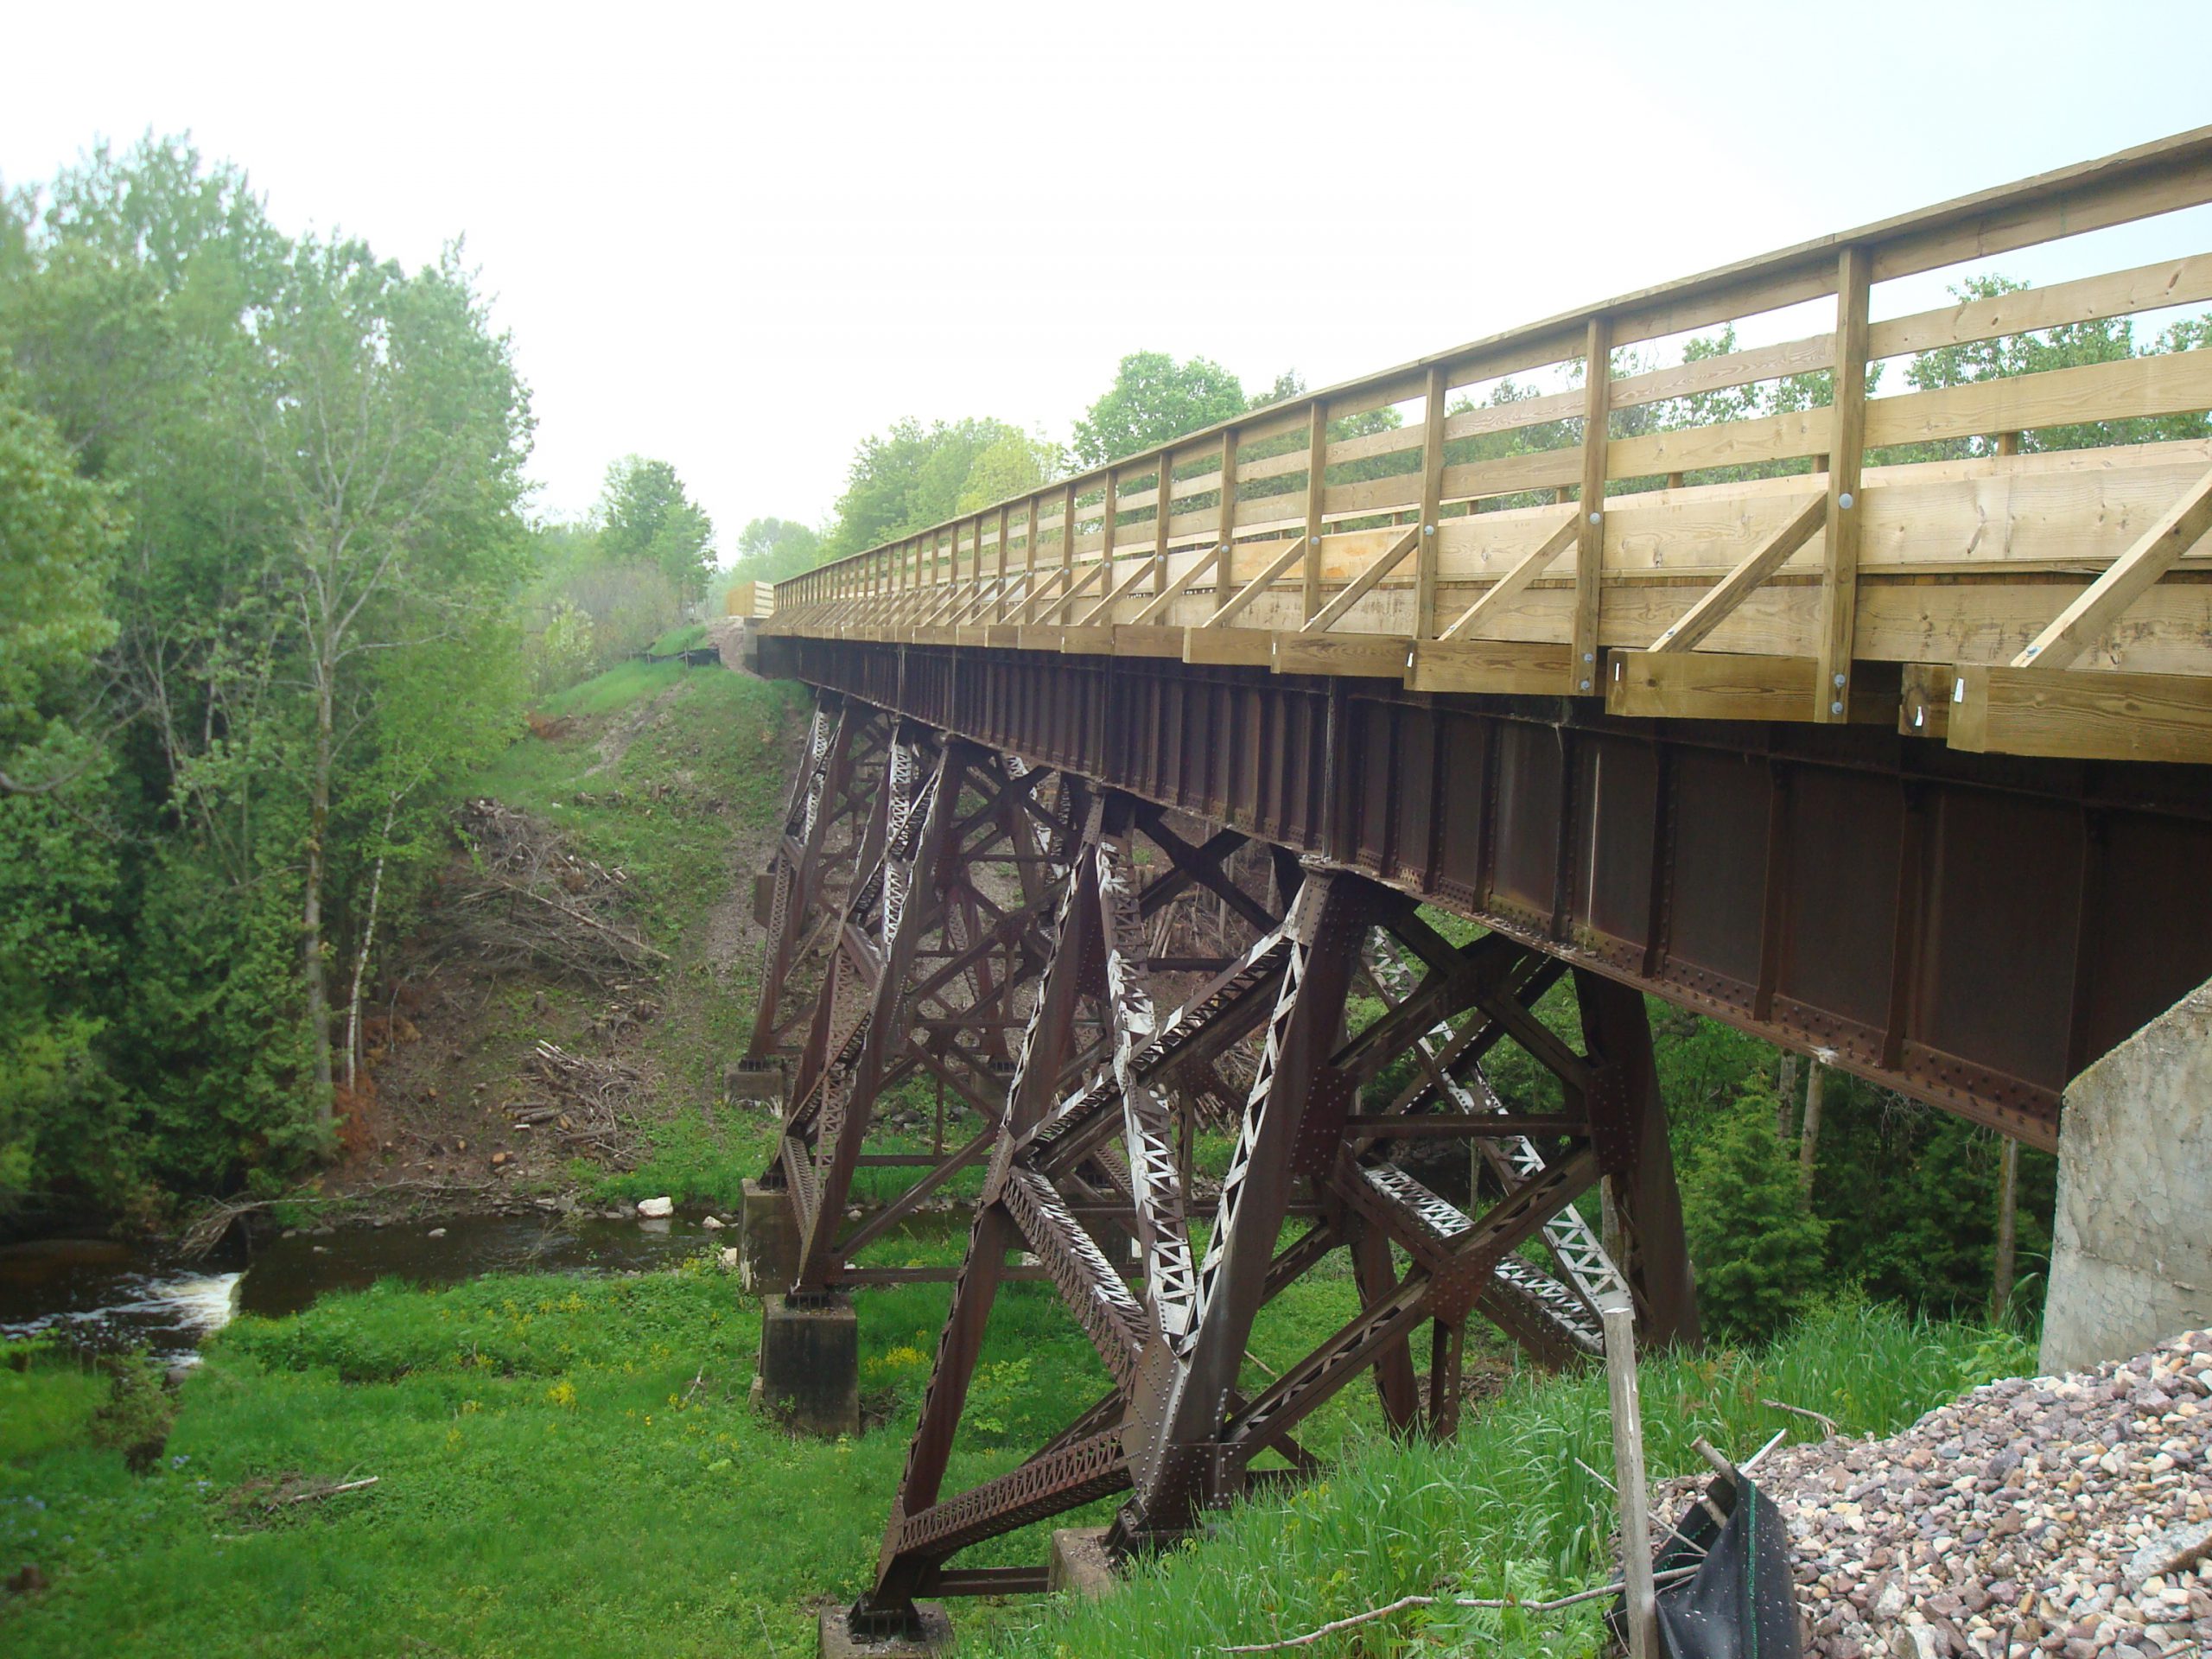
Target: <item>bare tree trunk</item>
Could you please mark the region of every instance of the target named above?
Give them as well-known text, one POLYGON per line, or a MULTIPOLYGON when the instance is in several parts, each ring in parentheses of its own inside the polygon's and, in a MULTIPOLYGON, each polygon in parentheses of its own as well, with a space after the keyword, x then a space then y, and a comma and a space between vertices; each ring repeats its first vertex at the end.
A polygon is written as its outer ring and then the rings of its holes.
POLYGON ((1795 1052, 1786 1051, 1782 1054, 1779 1071, 1777 1131, 1778 1143, 1786 1145, 1792 1137, 1792 1116, 1796 1102, 1798 1065, 1798 1057, 1795 1052))
MULTIPOLYGON (((361 998, 365 971, 370 957, 380 901, 381 886, 387 855, 381 848, 375 863, 366 916, 354 963, 350 991, 346 1037, 346 1083, 349 1092, 356 1089, 359 1052, 361 998)), ((390 798, 383 832, 383 842, 387 847, 403 794, 390 798)))
POLYGON ((333 1072, 329 1045, 328 993, 322 921, 322 891, 327 863, 325 844, 328 824, 334 742, 334 713, 331 664, 319 664, 317 685, 317 724, 311 791, 311 822, 308 849, 302 914, 302 968, 307 994, 308 1026, 316 1090, 316 1122, 327 1137, 334 1128, 333 1072))
POLYGON ((1802 1189, 1809 1201, 1815 1175, 1824 1088, 1825 1067, 1815 1058, 1808 1065, 1800 1139, 1799 1159, 1802 1189))
POLYGON ((2015 1277, 2017 1198, 2019 1143, 2013 1137, 2004 1136, 2000 1168, 1999 1202, 1990 1314, 1992 1324, 2003 1322, 2007 1314, 2015 1277))

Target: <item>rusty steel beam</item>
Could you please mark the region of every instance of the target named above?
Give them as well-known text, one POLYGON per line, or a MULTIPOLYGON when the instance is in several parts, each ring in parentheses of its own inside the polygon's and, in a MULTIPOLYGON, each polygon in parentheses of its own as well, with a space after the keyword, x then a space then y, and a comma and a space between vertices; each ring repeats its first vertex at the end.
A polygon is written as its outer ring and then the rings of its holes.
POLYGON ((1913 742, 1880 727, 1616 720, 1586 700, 1434 696, 1384 683, 1122 658, 768 636, 761 641, 763 672, 807 682, 1372 877, 1548 953, 2047 1148, 2055 1145, 2060 1092, 2073 1076, 2212 972, 2212 777, 2202 768, 1980 755, 1913 742))

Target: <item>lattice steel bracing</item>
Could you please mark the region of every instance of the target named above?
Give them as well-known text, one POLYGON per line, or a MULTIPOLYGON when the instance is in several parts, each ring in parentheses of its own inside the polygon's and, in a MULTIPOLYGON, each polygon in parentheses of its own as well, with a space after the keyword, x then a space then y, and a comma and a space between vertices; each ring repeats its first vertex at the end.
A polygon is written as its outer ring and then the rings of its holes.
POLYGON ((1586 1036, 1573 1046, 1532 1010, 1559 976, 1528 949, 1495 934, 1455 947, 1421 920, 1411 900, 1361 876, 1314 868, 1298 876, 1287 913, 1168 1014, 1155 1014, 1144 933, 1131 922, 1129 832, 1150 809, 1109 792, 1090 801, 1054 917, 1007 1103, 873 1587, 851 1614, 855 1630, 893 1630, 912 1619, 914 1598, 996 1583, 947 1566, 958 1549, 1119 1491, 1129 1492, 1109 1539, 1123 1550, 1186 1530, 1204 1510, 1243 1491, 1264 1451, 1305 1471, 1315 1465, 1294 1437, 1300 1421, 1355 1377, 1372 1372, 1391 1421, 1411 1428, 1422 1416, 1408 1338, 1429 1324, 1427 1426, 1446 1433, 1453 1422, 1465 1319, 1478 1309, 1546 1360, 1584 1352, 1587 1299, 1611 1282, 1607 1254, 1569 1206, 1605 1178, 1644 1281, 1649 1334, 1662 1341, 1694 1330, 1673 1292, 1688 1276, 1671 1192, 1636 1179, 1633 1161, 1665 1139, 1646 1047, 1637 1046, 1643 1010, 1577 981, 1586 1036), (976 1489, 947 1498, 942 1484, 997 1287, 1016 1249, 1034 1252, 1103 1361, 1112 1389, 1022 1465, 976 1489), (1194 1256, 1184 1171, 1172 1152, 1166 1094, 1178 1077, 1257 1035, 1262 1047, 1202 1254, 1194 1256), (1248 1346, 1262 1307, 1340 1247, 1351 1251, 1360 1306, 1342 1329, 1279 1375, 1247 1378, 1248 1346), (1392 1161, 1402 1142, 1443 1138, 1484 1146, 1492 1179, 1463 1209, 1392 1161), (1566 1109, 1539 1117, 1508 1111, 1481 1078, 1481 1059, 1501 1039, 1521 1046, 1559 1078, 1566 1109), (1118 1248, 1077 1224, 1102 1175, 1128 1200, 1110 1224, 1136 1241, 1143 1273, 1130 1285, 1114 1264, 1118 1248), (1363 963, 1386 991, 1382 1012, 1347 1035, 1348 995, 1363 963), (1082 991, 1101 987, 1098 1062, 1075 1065, 1082 991), (1381 1079, 1410 1061, 1414 1080, 1382 1099, 1381 1079), (1517 1253, 1535 1240, 1545 1244, 1552 1270, 1517 1253))
MULTIPOLYGON (((803 1015, 786 1016, 782 1135, 762 1185, 787 1192, 801 1243, 791 1292, 804 1296, 933 1270, 864 1268, 855 1257, 991 1153, 1015 1078, 1014 1035, 1027 1031, 1092 797, 1077 780, 910 725, 884 726, 875 754, 855 752, 870 729, 850 709, 818 709, 805 774, 794 795, 787 845, 773 874, 790 889, 768 948, 769 963, 804 961, 804 940, 826 937, 822 969, 803 1015), (842 880, 807 875, 807 848, 819 845, 823 812, 868 760, 876 781, 842 880), (887 1094, 912 1078, 932 1085, 939 1105, 927 1151, 915 1149, 912 1135, 887 1149, 880 1113, 887 1094), (914 1173, 904 1192, 857 1217, 849 1208, 860 1170, 896 1166, 914 1173), (817 896, 811 917, 799 899, 835 891, 836 906, 817 896)), ((1075 1039, 1048 1077, 1054 1090, 1099 1076, 1130 1075, 1148 1154, 1131 1173, 1112 1152, 1087 1143, 1062 1172, 1087 1213, 1118 1205, 1155 1219, 1157 1276, 1171 1274, 1182 1213, 1160 1187, 1160 1160, 1173 1166, 1183 1114, 1166 1084, 1146 1084, 1128 1072, 1128 1056, 1156 1037, 1146 979, 1129 976, 1096 955, 1071 1016, 1075 1039)), ((1231 833, 1192 846, 1152 812, 1151 842, 1163 872, 1140 890, 1132 849, 1134 816, 1119 807, 1110 880, 1122 953, 1143 951, 1147 928, 1164 928, 1179 899, 1194 893, 1230 894, 1267 926, 1274 919, 1222 874, 1222 861, 1248 843, 1231 833)), ((1044 1268, 1093 1284, 1107 1302, 1128 1299, 1120 1275, 1049 1186, 1031 1196, 1050 1220, 1039 1225, 1044 1268)), ((1185 1066, 1202 1089, 1219 1090, 1205 1056, 1185 1066)))

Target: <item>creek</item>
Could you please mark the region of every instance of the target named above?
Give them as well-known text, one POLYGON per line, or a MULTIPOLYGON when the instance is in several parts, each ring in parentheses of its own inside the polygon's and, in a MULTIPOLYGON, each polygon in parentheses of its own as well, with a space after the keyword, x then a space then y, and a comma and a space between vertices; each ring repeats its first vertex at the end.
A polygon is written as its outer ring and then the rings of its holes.
POLYGON ((667 1267, 709 1243, 735 1241, 683 1217, 639 1221, 535 1216, 480 1216, 241 1240, 237 1230, 207 1256, 187 1262, 165 1245, 61 1236, 0 1247, 0 1338, 48 1333, 80 1353, 114 1351, 143 1345, 169 1363, 193 1360, 200 1343, 239 1313, 273 1317, 300 1312, 324 1293, 362 1289, 386 1277, 426 1285, 455 1282, 491 1273, 615 1274, 667 1267))

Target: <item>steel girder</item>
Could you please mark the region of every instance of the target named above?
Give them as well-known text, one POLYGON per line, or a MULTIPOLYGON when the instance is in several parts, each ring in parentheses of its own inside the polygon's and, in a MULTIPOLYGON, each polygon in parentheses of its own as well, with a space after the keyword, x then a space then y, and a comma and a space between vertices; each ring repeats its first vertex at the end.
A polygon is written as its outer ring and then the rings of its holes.
POLYGON ((1465 1318, 1479 1309, 1546 1362, 1589 1350, 1589 1300, 1617 1281, 1607 1253, 1568 1206, 1604 1179, 1649 1340, 1694 1338, 1671 1168, 1640 1173, 1665 1136, 1638 996, 1578 977, 1585 1042, 1575 1049, 1532 1012, 1559 970, 1526 946, 1494 934, 1454 947, 1423 922, 1407 897, 1355 874, 1305 869, 1286 916, 1172 1013, 1155 1013, 1141 930, 1129 925, 1128 838, 1145 806, 1109 791, 1090 802, 1058 908, 991 1164, 871 1589, 851 1612, 855 1630, 885 1632, 910 1625, 918 1595, 963 1593, 973 1575, 946 1564, 959 1549, 1120 1491, 1131 1493, 1109 1536, 1123 1551, 1187 1530, 1203 1510, 1247 1488, 1254 1458, 1273 1450, 1297 1473, 1315 1466, 1294 1436, 1299 1422, 1353 1378, 1372 1370, 1390 1421, 1411 1429, 1421 1409, 1408 1339, 1430 1322, 1428 1427, 1452 1430, 1465 1318), (972 1491, 945 1497, 943 1481, 997 1287, 1016 1249, 1034 1251, 1113 1380, 1110 1392, 1021 1465, 972 1491), (1202 1256, 1193 1261, 1183 1172, 1166 1152, 1160 1080, 1257 1033, 1263 1044, 1202 1256), (1341 1246, 1351 1250, 1361 1311, 1326 1342, 1262 1387, 1249 1390, 1242 1374, 1255 1321, 1267 1303, 1341 1246), (1390 1160, 1398 1141, 1440 1134, 1492 1147, 1490 1202, 1450 1205, 1390 1160), (1130 1286, 1073 1218, 1073 1203, 1117 1135, 1122 1157, 1109 1160, 1146 1271, 1130 1286), (1480 1077, 1480 1060, 1502 1039, 1518 1043, 1560 1078, 1567 1111, 1542 1122, 1509 1115, 1480 1077), (1102 1063, 1072 1067, 1080 989, 1103 977, 1102 1063), (1385 988, 1384 1013, 1347 1036, 1347 995, 1363 967, 1385 988), (1403 1057, 1414 1060, 1416 1080, 1366 1114, 1359 1096, 1403 1057), (1540 1238, 1553 1255, 1552 1274, 1516 1253, 1540 1238), (1285 1243, 1299 1193, 1313 1223, 1285 1243))
POLYGON ((2070 1078, 2212 974, 2212 768, 1978 754, 1933 746, 1876 727, 1616 719, 1589 700, 1431 696, 1389 683, 1133 658, 773 637, 762 639, 761 671, 828 687, 1376 878, 1545 951, 2048 1149, 2056 1146, 2060 1096, 2070 1078))

